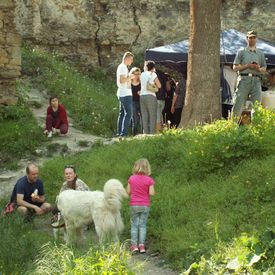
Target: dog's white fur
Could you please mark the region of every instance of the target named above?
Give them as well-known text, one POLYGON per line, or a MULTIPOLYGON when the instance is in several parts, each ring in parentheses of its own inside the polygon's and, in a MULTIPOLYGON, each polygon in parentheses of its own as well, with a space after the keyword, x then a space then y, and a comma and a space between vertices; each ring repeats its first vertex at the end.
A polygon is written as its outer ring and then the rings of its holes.
POLYGON ((102 241, 110 237, 117 242, 119 233, 123 230, 124 226, 120 213, 122 199, 128 197, 125 189, 120 181, 115 179, 109 179, 104 186, 104 192, 98 191, 86 191, 66 190, 61 193, 58 198, 57 205, 65 222, 67 234, 67 243, 71 244, 75 243, 81 239, 83 226, 89 224, 93 221, 95 225, 95 229, 100 241, 102 241))

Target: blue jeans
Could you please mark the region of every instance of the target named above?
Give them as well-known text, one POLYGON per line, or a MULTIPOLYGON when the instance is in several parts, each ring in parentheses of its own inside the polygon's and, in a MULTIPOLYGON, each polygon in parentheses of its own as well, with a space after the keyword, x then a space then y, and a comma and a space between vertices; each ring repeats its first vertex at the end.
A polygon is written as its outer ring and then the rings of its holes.
POLYGON ((149 215, 150 207, 144 206, 132 206, 130 207, 131 213, 131 244, 133 245, 144 244, 146 239, 147 227, 147 220, 149 215))
POLYGON ((126 96, 124 97, 119 97, 120 104, 119 107, 119 114, 117 124, 117 134, 122 136, 126 136, 128 135, 128 131, 132 117, 133 108, 132 103, 132 96, 126 96))

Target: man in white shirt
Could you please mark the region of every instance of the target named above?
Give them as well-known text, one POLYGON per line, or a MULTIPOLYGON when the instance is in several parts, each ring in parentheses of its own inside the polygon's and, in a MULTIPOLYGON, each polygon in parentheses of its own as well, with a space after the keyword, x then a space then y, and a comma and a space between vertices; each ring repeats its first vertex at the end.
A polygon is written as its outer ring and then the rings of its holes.
POLYGON ((117 94, 119 101, 119 114, 117 124, 117 135, 122 136, 127 136, 131 121, 132 117, 132 111, 133 107, 132 100, 131 79, 135 76, 129 74, 128 66, 130 66, 133 62, 133 54, 130 52, 126 52, 123 56, 122 62, 117 68, 116 76, 117 78, 117 88, 118 86, 117 94))

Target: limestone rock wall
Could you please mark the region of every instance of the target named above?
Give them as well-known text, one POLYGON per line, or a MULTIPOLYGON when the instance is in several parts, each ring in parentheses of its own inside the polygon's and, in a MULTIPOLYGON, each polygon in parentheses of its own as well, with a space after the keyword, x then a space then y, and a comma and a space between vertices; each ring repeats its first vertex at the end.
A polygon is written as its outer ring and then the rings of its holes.
MULTIPOLYGON (((16 0, 17 4, 17 26, 24 39, 66 56, 71 61, 85 67, 101 65, 105 67, 111 66, 121 60, 122 55, 125 50, 130 50, 134 52, 142 52, 146 48, 179 41, 188 38, 189 26, 189 0, 141 0, 135 1, 127 0, 16 0)), ((275 0, 222 0, 221 23, 222 29, 235 28, 244 32, 251 28, 258 30, 260 37, 275 42, 275 34, 274 30, 275 20, 275 0)))
POLYGON ((0 3, 0 104, 16 104, 17 100, 16 93, 16 78, 20 76, 21 66, 21 55, 20 51, 21 43, 21 37, 18 33, 16 29, 15 20, 15 2, 12 0, 1 0, 0 3))
POLYGON ((26 0, 16 0, 18 4, 17 7, 17 25, 24 39, 28 40, 35 44, 45 47, 65 56, 75 63, 85 66, 94 65, 99 65, 108 66, 117 60, 122 58, 124 50, 140 51, 148 47, 182 39, 187 37, 188 31, 188 20, 187 20, 189 8, 188 1, 178 0, 141 0, 137 1, 123 0, 26 0))

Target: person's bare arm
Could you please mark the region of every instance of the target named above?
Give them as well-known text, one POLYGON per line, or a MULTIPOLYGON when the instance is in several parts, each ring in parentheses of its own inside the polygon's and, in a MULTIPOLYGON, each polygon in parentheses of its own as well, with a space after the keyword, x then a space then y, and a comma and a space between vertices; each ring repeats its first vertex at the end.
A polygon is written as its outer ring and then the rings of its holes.
POLYGON ((154 82, 158 89, 159 88, 160 90, 161 86, 161 83, 158 78, 159 77, 155 78, 154 82))
POLYGON ((132 74, 128 76, 124 75, 120 75, 120 83, 122 84, 131 80, 134 78, 134 75, 132 74))
POLYGON ((237 72, 238 71, 242 71, 248 69, 255 69, 255 70, 260 72, 262 73, 266 71, 266 68, 264 67, 260 67, 260 65, 251 63, 249 64, 234 64, 233 66, 233 70, 237 72))
POLYGON ((27 208, 32 209, 38 214, 40 214, 44 212, 43 209, 42 209, 36 205, 29 203, 23 200, 24 196, 23 194, 17 194, 17 205, 19 206, 23 206, 27 208))
POLYGON ((172 114, 175 112, 175 106, 176 100, 178 95, 175 93, 173 97, 171 108, 171 110, 170 110, 172 114))
POLYGON ((131 188, 129 183, 128 183, 127 188, 127 192, 130 196, 131 190, 131 188))
POLYGON ((153 185, 150 185, 149 190, 149 194, 150 196, 155 195, 155 190, 153 185))

